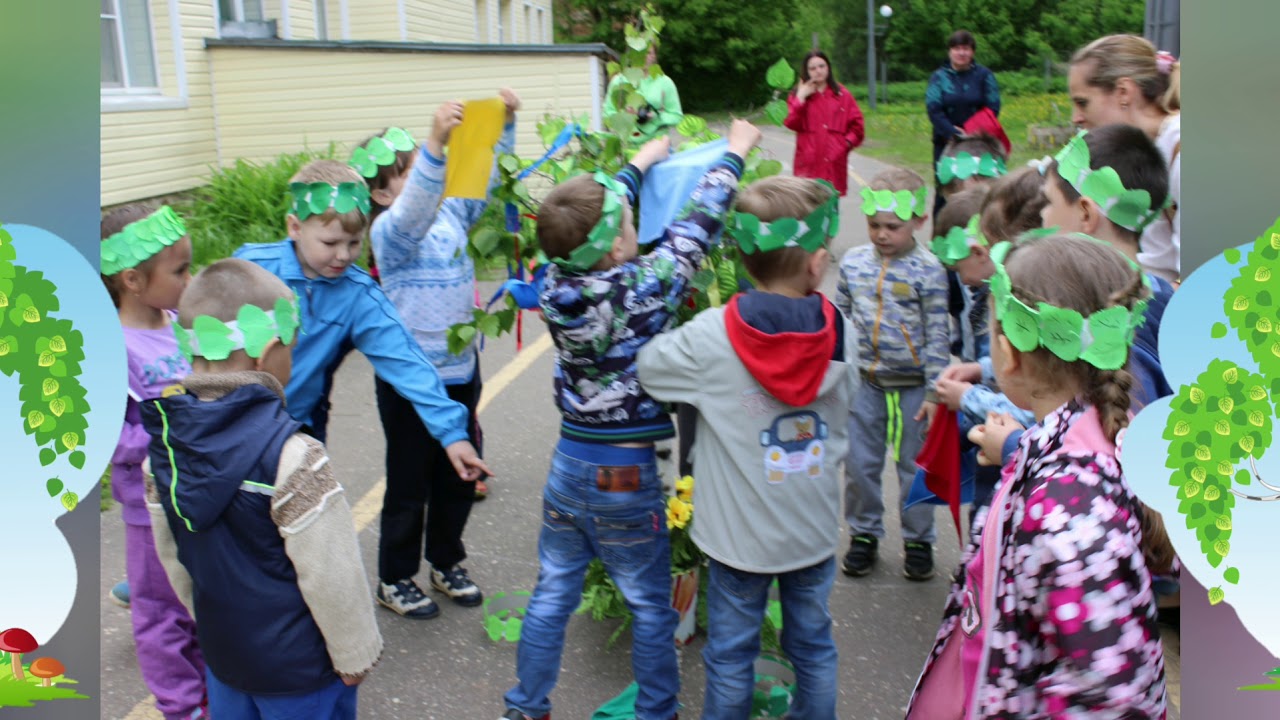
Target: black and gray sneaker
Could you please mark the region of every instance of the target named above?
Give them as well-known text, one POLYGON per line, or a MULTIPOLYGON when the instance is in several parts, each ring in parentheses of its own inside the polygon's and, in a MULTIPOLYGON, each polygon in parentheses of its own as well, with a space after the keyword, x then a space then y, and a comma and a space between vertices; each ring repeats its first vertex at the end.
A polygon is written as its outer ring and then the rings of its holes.
POLYGON ((431 572, 431 584, 433 588, 447 595, 457 604, 468 607, 476 606, 483 602, 483 596, 479 588, 470 579, 465 568, 455 564, 454 568, 442 571, 433 568, 431 572))
POLYGON ((906 578, 916 581, 923 581, 932 578, 935 573, 931 544, 925 542, 909 541, 904 543, 904 574, 906 578))
POLYGON ((423 592, 413 579, 409 578, 392 584, 380 583, 375 595, 377 602, 403 616, 414 619, 430 619, 439 615, 439 606, 423 592))
POLYGON ((878 539, 870 534, 860 534, 852 537, 850 549, 843 558, 842 569, 845 574, 851 576, 864 576, 870 573, 874 566, 877 559, 878 545, 878 539))

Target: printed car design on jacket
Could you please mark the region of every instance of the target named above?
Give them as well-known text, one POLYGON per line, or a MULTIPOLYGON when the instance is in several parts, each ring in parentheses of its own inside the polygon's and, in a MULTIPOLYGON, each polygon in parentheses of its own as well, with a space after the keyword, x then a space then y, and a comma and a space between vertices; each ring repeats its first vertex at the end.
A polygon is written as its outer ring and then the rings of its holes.
POLYGON ((804 472, 808 477, 818 477, 822 472, 825 447, 823 441, 828 437, 828 428, 816 412, 804 411, 780 416, 774 420, 769 430, 761 431, 761 445, 766 447, 764 458, 767 481, 772 484, 782 483, 787 475, 804 472), (790 431, 784 440, 783 432, 790 431))

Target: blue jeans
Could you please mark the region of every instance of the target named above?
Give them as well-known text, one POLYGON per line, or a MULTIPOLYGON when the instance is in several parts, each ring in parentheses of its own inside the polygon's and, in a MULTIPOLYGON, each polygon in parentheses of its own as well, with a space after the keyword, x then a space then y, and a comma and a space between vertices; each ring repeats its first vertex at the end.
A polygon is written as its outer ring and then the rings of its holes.
MULTIPOLYGON (((750 716, 755 678, 754 663, 760 652, 760 629, 774 575, 750 573, 711 560, 707 594, 708 636, 703 655, 707 678, 703 720, 743 720, 750 716)), ((796 720, 834 720, 836 716, 837 651, 833 636, 828 600, 835 576, 835 556, 812 566, 777 574, 783 618, 780 644, 796 672, 796 691, 786 717, 796 720)))
POLYGON ((551 711, 550 694, 558 679, 566 627, 572 614, 580 605, 585 570, 592 558, 599 557, 634 615, 632 665, 639 688, 635 706, 637 720, 670 720, 677 711, 677 697, 680 681, 674 635, 679 616, 671 605, 670 547, 665 514, 665 500, 651 449, 647 450, 648 461, 636 464, 641 478, 638 491, 606 492, 596 488, 599 465, 555 451, 543 497, 543 525, 539 540, 539 579, 527 607, 517 653, 517 685, 505 694, 506 705, 536 719, 551 711))
POLYGON ((211 671, 206 670, 207 691, 210 717, 226 720, 355 720, 357 716, 357 686, 346 686, 335 674, 333 683, 317 691, 298 695, 276 696, 251 695, 232 688, 219 681, 211 671))

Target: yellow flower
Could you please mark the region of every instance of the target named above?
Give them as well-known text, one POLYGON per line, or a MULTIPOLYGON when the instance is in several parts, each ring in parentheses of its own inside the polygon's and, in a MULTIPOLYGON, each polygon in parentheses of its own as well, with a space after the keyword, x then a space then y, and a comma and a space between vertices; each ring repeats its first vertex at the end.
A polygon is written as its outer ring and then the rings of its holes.
POLYGON ((687 502, 691 500, 694 482, 694 477, 687 475, 676 481, 675 486, 678 498, 687 502))
POLYGON ((684 529, 692 517, 693 505, 677 497, 669 497, 666 510, 668 528, 684 529))

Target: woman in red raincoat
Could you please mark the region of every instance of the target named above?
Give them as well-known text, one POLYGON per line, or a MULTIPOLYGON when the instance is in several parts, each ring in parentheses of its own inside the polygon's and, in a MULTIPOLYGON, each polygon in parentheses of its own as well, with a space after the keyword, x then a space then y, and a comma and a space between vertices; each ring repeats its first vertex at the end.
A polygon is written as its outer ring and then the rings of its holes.
POLYGON ((833 79, 830 62, 824 53, 814 50, 806 55, 801 74, 801 82, 788 98, 788 113, 784 125, 797 133, 794 169, 795 176, 824 179, 832 183, 842 197, 847 193, 847 154, 862 143, 865 135, 863 117, 858 105, 848 90, 833 79))

